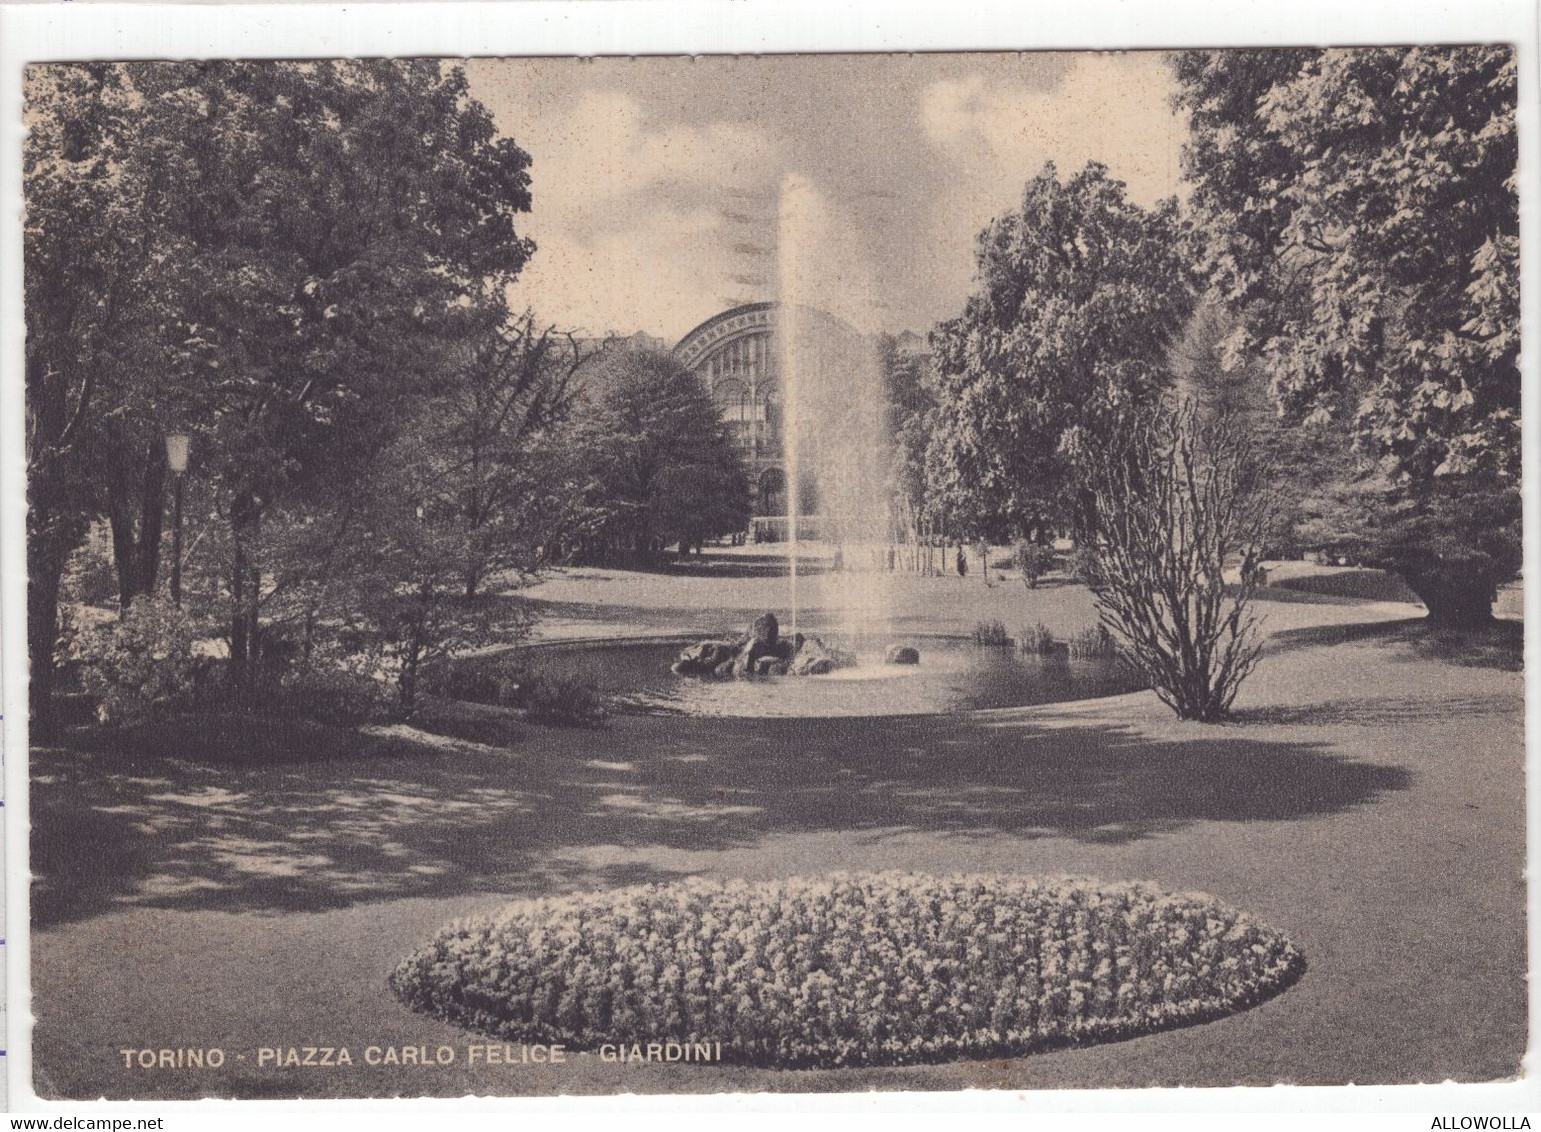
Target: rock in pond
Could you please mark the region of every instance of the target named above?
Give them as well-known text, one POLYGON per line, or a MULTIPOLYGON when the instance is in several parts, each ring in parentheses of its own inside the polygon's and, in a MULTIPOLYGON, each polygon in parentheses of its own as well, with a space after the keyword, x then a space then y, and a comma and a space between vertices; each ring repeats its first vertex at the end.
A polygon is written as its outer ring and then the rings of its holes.
MULTIPOLYGON (((755 617, 746 635, 735 640, 709 640, 690 645, 681 651, 670 671, 681 676, 723 678, 739 676, 821 675, 856 664, 855 654, 824 644, 821 639, 798 633, 782 638, 775 614, 767 612, 755 617)), ((916 652, 912 661, 897 660, 893 663, 917 663, 919 658, 916 652)))
POLYGON ((790 662, 789 675, 825 675, 837 669, 852 666, 856 663, 854 654, 825 645, 820 638, 811 636, 806 638, 790 662))
POLYGON ((749 637, 751 641, 764 645, 767 650, 773 649, 777 642, 779 635, 779 622, 772 612, 765 612, 756 617, 751 624, 749 630, 749 637))
POLYGON ((918 650, 912 646, 900 645, 893 645, 888 648, 885 655, 885 663, 895 665, 917 665, 920 659, 918 650))
POLYGON ((687 647, 680 653, 676 662, 671 668, 677 675, 700 676, 710 675, 721 664, 732 659, 737 653, 740 646, 738 642, 715 640, 707 640, 687 647))
POLYGON ((754 674, 758 676, 778 676, 787 674, 789 664, 788 660, 775 656, 765 656, 757 659, 755 663, 754 674))

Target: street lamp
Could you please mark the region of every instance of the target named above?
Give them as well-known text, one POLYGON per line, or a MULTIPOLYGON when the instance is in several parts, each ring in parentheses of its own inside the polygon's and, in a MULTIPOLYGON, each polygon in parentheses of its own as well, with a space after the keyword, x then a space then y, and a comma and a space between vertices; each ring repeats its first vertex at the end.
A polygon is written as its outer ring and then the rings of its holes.
POLYGON ((165 441, 168 466, 173 475, 174 489, 173 534, 173 550, 171 568, 170 591, 173 604, 179 608, 181 604, 181 550, 183 482, 188 463, 190 437, 184 433, 167 434, 165 441))

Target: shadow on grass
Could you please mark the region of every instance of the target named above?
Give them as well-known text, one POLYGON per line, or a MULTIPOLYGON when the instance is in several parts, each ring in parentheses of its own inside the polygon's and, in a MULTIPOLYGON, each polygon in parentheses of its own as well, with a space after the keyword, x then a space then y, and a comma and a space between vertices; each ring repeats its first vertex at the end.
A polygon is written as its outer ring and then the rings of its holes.
POLYGON ((1067 837, 1091 843, 1124 843, 1203 821, 1299 820, 1363 805, 1411 784, 1407 770, 1338 758, 1323 744, 1264 742, 1221 729, 1201 737, 1156 741, 1109 724, 1046 725, 1042 718, 988 715, 823 721, 627 718, 607 733, 528 730, 514 748, 480 746, 398 728, 368 736, 291 729, 282 733, 305 747, 268 761, 193 762, 167 749, 114 750, 91 742, 33 751, 33 922, 40 928, 132 905, 207 910, 319 910, 378 900, 474 893, 524 895, 669 878, 669 853, 751 847, 774 835, 856 830, 879 838, 913 831, 956 839, 1067 837))
POLYGON ((1515 697, 1506 693, 1476 696, 1415 697, 1344 700, 1297 705, 1279 705, 1237 709, 1230 720, 1235 723, 1304 726, 1381 726, 1420 721, 1436 722, 1465 719, 1476 715, 1513 710, 1516 704, 1515 697))
POLYGON ((1516 671, 1523 671, 1524 627, 1521 621, 1496 621, 1487 626, 1468 630, 1449 629, 1433 625, 1425 617, 1392 621, 1320 626, 1277 633, 1270 641, 1270 648, 1281 651, 1329 645, 1358 644, 1383 647, 1394 658, 1433 660, 1464 666, 1516 671))

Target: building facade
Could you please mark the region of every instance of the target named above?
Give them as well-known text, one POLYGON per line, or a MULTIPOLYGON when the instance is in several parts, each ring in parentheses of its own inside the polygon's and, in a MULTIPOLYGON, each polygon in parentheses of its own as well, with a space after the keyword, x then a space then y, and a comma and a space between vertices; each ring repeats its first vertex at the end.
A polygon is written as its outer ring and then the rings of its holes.
POLYGON ((782 427, 782 385, 776 335, 778 310, 775 303, 752 303, 729 309, 705 321, 684 336, 674 348, 675 355, 703 381, 739 450, 750 476, 755 515, 785 515, 787 502, 782 427))

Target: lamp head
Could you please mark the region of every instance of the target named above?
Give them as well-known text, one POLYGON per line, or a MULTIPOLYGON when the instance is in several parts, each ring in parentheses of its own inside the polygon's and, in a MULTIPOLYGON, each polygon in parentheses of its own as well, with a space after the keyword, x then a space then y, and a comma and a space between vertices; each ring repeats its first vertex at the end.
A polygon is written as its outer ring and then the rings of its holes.
POLYGON ((173 473, 179 475, 185 472, 187 467, 190 447, 190 437, 184 433, 175 433, 166 435, 166 449, 168 466, 173 473))

